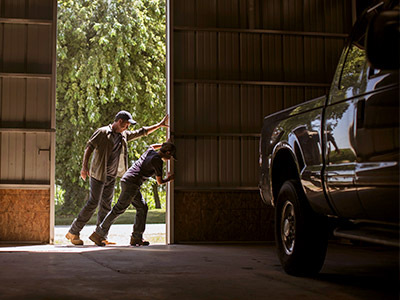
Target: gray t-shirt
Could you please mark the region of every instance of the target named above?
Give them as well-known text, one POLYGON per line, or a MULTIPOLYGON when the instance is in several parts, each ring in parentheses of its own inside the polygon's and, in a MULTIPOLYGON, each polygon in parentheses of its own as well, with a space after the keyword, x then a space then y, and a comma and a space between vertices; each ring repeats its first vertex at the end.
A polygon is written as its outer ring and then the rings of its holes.
POLYGON ((121 151, 122 147, 122 137, 121 133, 112 132, 111 134, 114 142, 114 145, 112 151, 109 156, 107 162, 107 176, 115 177, 117 176, 119 161, 121 151))
POLYGON ((158 152, 155 151, 150 147, 128 170, 124 175, 121 180, 122 181, 135 184, 139 186, 146 180, 153 175, 158 176, 162 176, 163 162, 158 152))

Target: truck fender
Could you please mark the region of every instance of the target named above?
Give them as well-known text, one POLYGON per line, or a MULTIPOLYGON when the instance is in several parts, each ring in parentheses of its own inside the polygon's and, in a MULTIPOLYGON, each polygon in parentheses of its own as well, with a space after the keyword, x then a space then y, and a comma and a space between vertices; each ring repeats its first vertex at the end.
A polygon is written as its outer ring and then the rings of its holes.
POLYGON ((280 189, 284 182, 288 180, 300 180, 300 167, 293 148, 285 141, 281 141, 274 148, 271 157, 271 163, 269 171, 270 184, 272 191, 271 190, 272 198, 272 205, 275 205, 275 199, 277 199, 280 189), (274 167, 274 165, 279 167, 274 167))

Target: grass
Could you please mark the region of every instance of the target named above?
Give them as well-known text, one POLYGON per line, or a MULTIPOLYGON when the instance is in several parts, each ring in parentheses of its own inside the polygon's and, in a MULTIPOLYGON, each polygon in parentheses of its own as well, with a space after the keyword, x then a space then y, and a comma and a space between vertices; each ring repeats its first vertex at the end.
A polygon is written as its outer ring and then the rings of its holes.
MULTIPOLYGON (((150 211, 149 209, 146 224, 161 224, 165 223, 165 209, 154 209, 150 211)), ((133 224, 135 219, 136 210, 132 209, 128 209, 121 215, 117 218, 114 224, 133 224)), ((77 217, 75 216, 68 216, 60 215, 62 216, 55 215, 55 225, 71 225, 72 221, 77 217)), ((94 214, 87 224, 91 225, 95 225, 97 220, 97 214, 94 214)))

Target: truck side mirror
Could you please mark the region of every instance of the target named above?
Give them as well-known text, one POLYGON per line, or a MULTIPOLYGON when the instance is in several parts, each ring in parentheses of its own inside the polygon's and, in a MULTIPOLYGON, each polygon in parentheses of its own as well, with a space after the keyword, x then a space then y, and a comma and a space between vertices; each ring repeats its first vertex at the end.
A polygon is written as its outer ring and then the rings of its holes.
POLYGON ((376 69, 385 69, 394 70, 400 68, 399 61, 400 26, 399 21, 400 16, 398 8, 394 10, 384 11, 372 18, 367 30, 366 43, 366 52, 369 63, 376 69))

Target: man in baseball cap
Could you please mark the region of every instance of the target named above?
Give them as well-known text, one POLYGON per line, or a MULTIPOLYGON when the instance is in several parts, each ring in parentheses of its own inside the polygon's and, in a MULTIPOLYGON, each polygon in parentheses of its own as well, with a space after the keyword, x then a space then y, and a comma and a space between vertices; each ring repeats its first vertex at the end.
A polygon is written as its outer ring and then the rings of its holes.
POLYGON ((133 121, 132 115, 128 112, 124 110, 122 110, 118 112, 115 117, 115 121, 119 120, 119 119, 127 121, 131 124, 134 125, 138 123, 134 120, 133 121))

